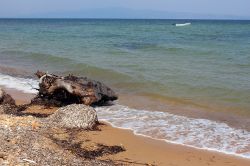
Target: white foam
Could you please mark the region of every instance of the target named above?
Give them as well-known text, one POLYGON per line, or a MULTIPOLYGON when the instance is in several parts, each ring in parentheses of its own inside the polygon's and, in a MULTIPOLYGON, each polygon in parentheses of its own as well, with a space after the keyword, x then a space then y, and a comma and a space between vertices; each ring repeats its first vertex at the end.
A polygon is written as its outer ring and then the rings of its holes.
POLYGON ((97 107, 98 117, 101 120, 106 121, 112 124, 113 126, 121 128, 129 129, 133 130, 135 134, 142 135, 156 139, 164 140, 168 142, 194 147, 201 149, 212 150, 225 153, 234 155, 246 158, 250 158, 250 132, 240 129, 235 129, 231 127, 224 123, 217 122, 205 119, 197 119, 174 115, 165 112, 161 112, 141 110, 132 109, 124 106, 118 105, 112 105, 114 106, 97 107))
POLYGON ((0 73, 0 86, 4 86, 4 87, 16 89, 22 91, 26 93, 34 93, 32 94, 39 92, 33 88, 38 88, 38 80, 36 80, 25 78, 11 77, 13 76, 5 75, 0 73))

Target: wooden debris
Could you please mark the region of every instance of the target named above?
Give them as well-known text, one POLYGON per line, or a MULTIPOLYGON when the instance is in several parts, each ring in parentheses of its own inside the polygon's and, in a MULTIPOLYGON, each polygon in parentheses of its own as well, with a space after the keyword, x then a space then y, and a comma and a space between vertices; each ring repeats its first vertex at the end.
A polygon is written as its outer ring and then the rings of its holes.
POLYGON ((39 78, 39 95, 31 102, 37 102, 37 103, 45 101, 52 104, 57 105, 61 105, 59 106, 65 105, 77 103, 77 104, 94 105, 99 105, 109 101, 113 101, 118 99, 118 97, 113 90, 108 87, 104 84, 98 81, 91 80, 85 77, 78 77, 73 75, 69 75, 65 77, 45 73, 45 72, 38 71, 34 74, 39 78))

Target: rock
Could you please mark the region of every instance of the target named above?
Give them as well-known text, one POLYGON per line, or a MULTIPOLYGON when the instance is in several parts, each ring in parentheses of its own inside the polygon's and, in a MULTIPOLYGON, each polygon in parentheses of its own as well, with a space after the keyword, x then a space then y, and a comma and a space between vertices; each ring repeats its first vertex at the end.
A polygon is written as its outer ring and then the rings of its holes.
POLYGON ((43 72, 39 71, 36 74, 40 80, 39 85, 39 93, 37 97, 33 101, 41 101, 38 99, 42 99, 45 101, 50 101, 54 103, 61 105, 75 104, 86 104, 84 105, 101 104, 110 101, 117 100, 118 97, 113 90, 108 87, 104 84, 98 81, 91 80, 85 77, 79 77, 71 75, 64 77, 59 76, 52 74, 47 74, 43 72))
POLYGON ((6 160, 8 155, 7 153, 1 152, 0 153, 0 159, 6 160))
POLYGON ((81 104, 72 104, 67 106, 59 108, 54 114, 48 117, 49 124, 51 124, 59 127, 72 128, 92 129, 95 127, 98 122, 96 110, 95 112, 94 108, 81 104))
POLYGON ((15 100, 8 94, 3 90, 0 88, 0 105, 5 104, 15 105, 15 100))
POLYGON ((15 100, 8 94, 3 90, 0 87, 0 114, 10 113, 11 115, 14 112, 16 112, 17 108, 15 104, 15 100))

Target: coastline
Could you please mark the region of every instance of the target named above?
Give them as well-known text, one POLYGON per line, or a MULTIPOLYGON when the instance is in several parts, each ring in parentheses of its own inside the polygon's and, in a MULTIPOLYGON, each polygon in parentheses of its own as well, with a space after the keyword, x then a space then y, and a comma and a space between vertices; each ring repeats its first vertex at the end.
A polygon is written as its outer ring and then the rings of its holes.
POLYGON ((170 105, 172 104, 167 101, 159 99, 154 99, 147 97, 139 95, 135 95, 127 94, 123 93, 118 100, 122 103, 121 104, 130 106, 136 109, 143 110, 158 111, 171 113, 171 114, 183 116, 191 118, 202 119, 207 119, 219 122, 225 123, 234 128, 238 128, 243 129, 250 131, 250 124, 249 117, 247 116, 239 115, 231 113, 223 112, 219 111, 217 112, 212 110, 199 108, 201 109, 183 109, 184 105, 179 106, 181 107, 173 108, 169 108, 169 103, 170 105), (167 112, 166 110, 167 107, 167 112))
MULTIPOLYGON (((201 150, 181 145, 174 144, 141 136, 136 135, 130 130, 115 128, 110 125, 106 123, 100 126, 101 131, 92 131, 84 133, 84 137, 88 137, 91 141, 91 142, 95 142, 108 145, 121 145, 125 147, 126 151, 114 155, 106 156, 99 159, 107 160, 111 160, 122 163, 126 164, 143 165, 147 164, 150 165, 195 165, 199 166, 206 165, 245 165, 249 165, 250 161, 249 159, 234 156, 206 150, 201 150)), ((33 96, 13 89, 5 89, 6 91, 13 96, 13 97, 17 102, 17 104, 21 104, 29 101, 33 96)), ((81 139, 81 135, 80 133, 79 139, 81 139)))
MULTIPOLYGON (((206 119, 227 124, 231 127, 237 129, 243 129, 250 132, 250 125, 249 114, 245 115, 243 114, 237 113, 237 109, 233 112, 230 111, 226 112, 222 110, 218 107, 215 109, 209 107, 205 107, 198 105, 194 105, 194 103, 180 101, 172 98, 167 99, 164 97, 156 95, 151 95, 146 93, 128 92, 120 89, 116 86, 111 84, 114 88, 119 94, 119 104, 132 108, 140 110, 146 110, 154 112, 154 111, 165 112, 175 115, 184 116, 189 118, 202 119, 206 119)), ((16 69, 9 67, 2 67, 0 64, 0 77, 2 72, 4 73, 2 78, 3 84, 1 81, 1 86, 6 87, 6 85, 11 92, 16 86, 18 91, 22 91, 29 94, 33 94, 37 91, 30 88, 32 86, 36 88, 38 83, 37 80, 29 76, 32 75, 32 71, 28 74, 22 70, 16 69), (10 81, 12 83, 9 85, 8 85, 10 81), (21 73, 26 73, 22 75, 21 73)))
POLYGON ((96 142, 110 145, 115 144, 122 144, 126 149, 126 151, 112 156, 106 156, 101 159, 110 159, 116 161, 120 161, 128 159, 133 162, 130 164, 135 164, 142 165, 147 163, 149 165, 181 165, 203 166, 203 165, 224 166, 230 165, 245 166, 249 165, 250 160, 239 157, 224 154, 212 151, 205 150, 201 150, 181 145, 174 144, 170 143, 166 143, 165 141, 155 140, 144 136, 134 135, 132 131, 128 130, 115 128, 108 125, 101 126, 101 132, 92 132, 88 133, 91 139, 96 142))

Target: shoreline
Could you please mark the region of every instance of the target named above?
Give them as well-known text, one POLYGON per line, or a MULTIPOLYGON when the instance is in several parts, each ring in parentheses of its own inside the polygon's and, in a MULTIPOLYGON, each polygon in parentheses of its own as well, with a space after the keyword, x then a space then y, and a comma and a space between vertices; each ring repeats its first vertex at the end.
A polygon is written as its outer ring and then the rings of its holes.
MULTIPOLYGON (((196 106, 189 103, 181 103, 172 99, 168 100, 164 98, 157 96, 150 96, 146 94, 134 93, 128 93, 124 91, 119 91, 119 87, 118 89, 115 85, 114 88, 120 95, 119 98, 119 102, 121 105, 128 106, 131 108, 142 110, 165 112, 175 115, 184 116, 189 118, 202 119, 206 119, 218 122, 225 123, 231 127, 238 129, 243 129, 250 132, 250 125, 249 116, 242 114, 238 114, 234 112, 225 112, 217 107, 216 111, 211 108, 204 108, 200 106, 196 105, 196 106)), ((26 80, 16 80, 15 76, 7 75, 8 79, 13 79, 12 82, 16 82, 18 85, 13 84, 10 86, 2 84, 1 86, 5 87, 8 86, 10 91, 14 91, 17 89, 12 89, 12 87, 17 86, 21 89, 16 90, 25 93, 29 93, 27 94, 35 93, 35 90, 29 89, 32 84, 37 84, 36 80, 28 78, 17 77, 26 80), (20 83, 23 81, 28 81, 28 84, 20 83), (29 86, 26 85, 30 84, 29 86)), ((19 72, 12 68, 5 67, 8 69, 3 68, 1 71, 1 64, 0 66, 0 72, 5 71, 12 71, 12 73, 19 72)), ((20 75, 23 71, 18 74, 20 75)))
MULTIPOLYGON (((199 166, 206 165, 227 165, 230 163, 234 163, 237 165, 247 165, 250 163, 250 159, 239 156, 234 155, 207 149, 202 149, 186 145, 175 143, 169 141, 151 138, 151 137, 134 133, 131 129, 126 129, 114 126, 110 123, 105 121, 101 121, 106 125, 101 126, 101 131, 91 131, 86 134, 94 141, 100 143, 113 145, 114 144, 121 144, 125 147, 127 151, 114 155, 105 157, 100 159, 123 160, 128 157, 130 163, 130 161, 136 162, 133 164, 149 163, 152 165, 164 165, 173 163, 179 165, 195 165, 199 166), (170 155, 172 157, 165 157, 170 155)), ((17 104, 27 103, 35 95, 23 93, 14 89, 5 89, 17 102, 17 104)))
POLYGON ((232 114, 234 113, 218 112, 209 110, 199 109, 183 109, 183 106, 177 108, 171 109, 173 108, 168 106, 169 103, 161 100, 156 99, 152 100, 151 99, 140 95, 122 94, 122 96, 120 96, 119 100, 123 105, 127 105, 131 107, 136 109, 145 110, 156 111, 165 112, 176 115, 183 116, 190 118, 201 119, 206 119, 218 122, 225 123, 234 128, 240 129, 244 129, 248 131, 250 131, 250 124, 249 117, 246 117, 242 115, 232 114), (138 103, 137 100, 141 100, 138 103), (166 110, 167 107, 167 112, 166 110))
MULTIPOLYGON (((240 166, 249 165, 250 159, 248 159, 234 155, 226 154, 219 152, 196 148, 174 143, 167 142, 163 140, 158 140, 148 137, 140 135, 135 135, 132 130, 125 129, 115 128, 109 124, 105 123, 109 125, 102 128, 107 128, 103 130, 111 130, 113 134, 107 137, 109 138, 114 137, 111 142, 117 143, 122 140, 124 141, 122 145, 129 148, 127 150, 131 151, 135 155, 134 159, 130 153, 122 157, 129 157, 133 160, 137 160, 142 159, 148 163, 159 165, 190 165, 194 166, 211 165, 217 166, 235 165, 240 166), (128 136, 130 138, 126 141, 123 139, 126 138, 126 140, 128 136)), ((102 136, 93 138, 92 139, 106 143, 109 143, 109 141, 101 141, 100 137, 107 136, 108 133, 102 132, 98 134, 102 136)), ((116 158, 116 156, 113 157, 116 158)))
MULTIPOLYGON (((123 104, 135 107, 140 109, 144 108, 142 104, 137 105, 139 104, 133 100, 135 99, 139 100, 144 103, 149 101, 150 105, 146 103, 148 107, 153 106, 153 108, 151 107, 150 110, 153 111, 155 110, 165 112, 170 112, 174 114, 182 115, 190 117, 199 118, 200 117, 213 120, 225 121, 229 122, 234 120, 232 119, 240 119, 240 122, 246 121, 246 117, 250 118, 250 115, 247 108, 242 109, 237 107, 231 107, 230 105, 226 105, 214 103, 210 100, 199 100, 201 101, 190 100, 183 98, 177 98, 173 96, 166 96, 155 93, 142 92, 138 91, 139 92, 134 92, 123 88, 127 85, 122 86, 118 84, 107 81, 99 78, 94 77, 91 79, 94 79, 105 82, 112 86, 114 90, 121 94, 119 100, 123 104), (167 111, 162 108, 167 106, 168 107, 167 111)), ((19 88, 24 91, 28 93, 34 93, 34 90, 29 89, 31 84, 37 84, 37 79, 34 75, 34 70, 31 71, 27 69, 20 68, 7 66, 0 64, 0 76, 2 73, 4 77, 10 77, 6 79, 12 79, 18 82, 21 81, 16 79, 16 78, 29 82, 29 86, 22 84, 18 84, 19 88)), ((55 72, 55 74, 61 75, 65 75, 72 74, 69 72, 55 72)), ((9 86, 6 82, 6 85, 2 83, 2 86, 9 86)), ((15 87, 14 85, 10 85, 11 88, 15 87)), ((89 74, 85 76, 90 78, 89 74)), ((245 125, 249 127, 249 124, 245 125)), ((250 132, 250 127, 248 129, 250 132)))
POLYGON ((150 139, 154 141, 161 142, 164 144, 164 143, 169 144, 175 146, 173 145, 181 146, 185 148, 189 148, 201 151, 206 151, 210 153, 210 152, 212 153, 216 153, 224 155, 230 155, 228 156, 244 159, 249 160, 250 163, 250 158, 235 154, 221 151, 214 149, 204 148, 200 148, 190 145, 186 145, 181 143, 177 143, 172 141, 164 140, 166 139, 161 139, 153 138, 153 137, 141 134, 139 134, 135 132, 131 129, 127 128, 118 127, 107 121, 103 120, 100 121, 100 122, 108 125, 116 129, 132 132, 135 137, 143 137, 147 139, 150 139))

